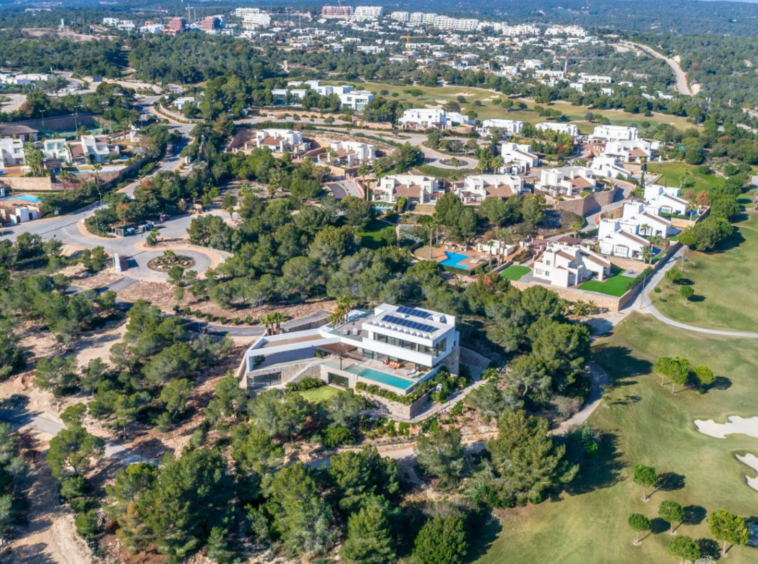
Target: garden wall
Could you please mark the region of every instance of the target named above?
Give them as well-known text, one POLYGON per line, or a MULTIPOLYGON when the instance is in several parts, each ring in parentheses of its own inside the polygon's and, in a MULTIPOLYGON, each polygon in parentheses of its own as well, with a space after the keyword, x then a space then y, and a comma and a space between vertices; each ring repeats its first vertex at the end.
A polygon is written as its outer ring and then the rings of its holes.
POLYGON ((587 302, 592 301, 599 307, 615 313, 621 309, 620 302, 620 298, 604 294, 582 290, 575 288, 563 288, 531 282, 511 281, 511 285, 522 291, 532 286, 538 285, 543 286, 554 292, 561 298, 572 302, 581 301, 587 302))
POLYGON ((27 191, 38 192, 59 191, 63 189, 63 184, 53 184, 51 177, 3 177, 0 180, 0 185, 4 185, 18 192, 25 192, 27 191))
POLYGON ((391 414, 397 417, 407 419, 411 419, 415 417, 419 414, 424 411, 429 401, 429 396, 431 392, 426 393, 413 403, 408 405, 392 401, 386 398, 368 393, 362 390, 355 389, 354 392, 378 404, 386 409, 391 414))

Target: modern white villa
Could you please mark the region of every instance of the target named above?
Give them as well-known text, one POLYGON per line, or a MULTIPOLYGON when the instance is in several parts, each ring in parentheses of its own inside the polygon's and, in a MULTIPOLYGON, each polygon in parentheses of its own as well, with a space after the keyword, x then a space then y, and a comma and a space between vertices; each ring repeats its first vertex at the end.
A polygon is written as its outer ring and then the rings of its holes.
POLYGON ((616 140, 607 142, 603 154, 605 156, 614 158, 624 163, 635 163, 640 162, 644 159, 649 160, 653 157, 654 145, 646 140, 637 138, 628 140, 616 140))
POLYGON ((305 377, 319 378, 330 384, 354 389, 358 383, 377 386, 401 396, 412 393, 416 386, 436 374, 443 365, 453 376, 459 374, 459 333, 456 329, 456 316, 424 309, 385 304, 375 307, 373 311, 351 310, 341 322, 307 330, 261 337, 245 352, 243 386, 253 392, 272 387, 282 386, 305 377))
POLYGON ((540 161, 539 156, 531 152, 531 146, 527 144, 507 143, 503 143, 501 149, 501 154, 505 165, 517 165, 524 172, 531 168, 538 167, 540 161))
POLYGON ((505 136, 517 134, 520 134, 523 129, 524 121, 501 119, 487 119, 482 121, 482 126, 477 130, 481 135, 488 136, 492 135, 497 130, 501 131, 505 136))
POLYGON ((255 148, 264 148, 277 153, 307 151, 310 147, 310 143, 306 142, 300 133, 295 131, 283 129, 269 129, 265 130, 255 130, 255 137, 245 144, 245 150, 251 150, 255 148))
POLYGON ((342 106, 359 111, 374 100, 374 96, 371 92, 363 90, 355 90, 353 86, 347 85, 322 85, 319 80, 310 80, 306 81, 291 81, 287 83, 287 88, 272 89, 271 92, 276 103, 288 103, 297 105, 305 96, 310 89, 321 96, 328 96, 334 94, 339 98, 342 106))
POLYGON ((552 197, 563 196, 576 196, 586 190, 593 191, 597 188, 597 183, 594 172, 590 168, 577 166, 567 166, 550 169, 542 169, 540 172, 540 178, 534 189, 549 193, 552 197))
POLYGON ((574 138, 578 137, 580 133, 578 126, 574 124, 550 122, 536 123, 535 129, 539 131, 553 131, 562 134, 566 134, 574 138))
POLYGON ((399 198, 405 197, 408 202, 420 204, 435 203, 445 192, 440 188, 437 178, 418 175, 389 175, 381 178, 374 190, 374 200, 380 202, 396 203, 399 198))
POLYGON ((535 261, 533 268, 533 278, 556 286, 566 288, 580 284, 587 280, 592 279, 603 281, 611 275, 611 263, 593 252, 576 245, 561 243, 550 243, 535 261))
POLYGON ((459 125, 464 125, 472 123, 467 117, 458 112, 446 112, 445 110, 434 108, 413 108, 404 111, 398 122, 405 129, 423 130, 432 129, 447 129, 459 125))
POLYGON ((614 157, 606 156, 598 156, 593 159, 590 168, 596 176, 607 178, 632 177, 633 175, 628 169, 624 168, 623 164, 614 157))
POLYGON ((479 204, 487 198, 492 198, 507 199, 524 191, 524 181, 522 177, 505 174, 483 174, 467 176, 462 182, 453 184, 453 191, 464 204, 479 204))
POLYGON ((634 140, 638 138, 638 129, 634 127, 618 126, 608 125, 601 125, 595 127, 594 131, 590 138, 603 139, 607 141, 634 140))
POLYGON ((361 142, 339 141, 335 141, 330 144, 329 148, 332 154, 326 153, 318 157, 320 161, 328 162, 349 167, 356 166, 364 162, 369 163, 374 161, 376 157, 376 153, 375 146, 361 142))

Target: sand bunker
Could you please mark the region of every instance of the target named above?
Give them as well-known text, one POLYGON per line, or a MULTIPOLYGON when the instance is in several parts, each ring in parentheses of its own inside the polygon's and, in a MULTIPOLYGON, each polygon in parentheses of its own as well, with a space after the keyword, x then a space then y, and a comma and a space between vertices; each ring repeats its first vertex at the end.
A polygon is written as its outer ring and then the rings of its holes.
MULTIPOLYGON (((743 456, 737 455, 736 454, 736 458, 742 463, 746 465, 754 470, 758 473, 758 457, 749 453, 743 456)), ((754 477, 746 476, 746 481, 747 485, 753 489, 758 491, 758 476, 754 477)))
POLYGON ((728 435, 737 434, 742 434, 754 438, 758 438, 758 417, 746 418, 735 416, 730 416, 727 423, 717 423, 712 420, 705 421, 695 420, 695 424, 699 432, 712 437, 723 439, 728 435))

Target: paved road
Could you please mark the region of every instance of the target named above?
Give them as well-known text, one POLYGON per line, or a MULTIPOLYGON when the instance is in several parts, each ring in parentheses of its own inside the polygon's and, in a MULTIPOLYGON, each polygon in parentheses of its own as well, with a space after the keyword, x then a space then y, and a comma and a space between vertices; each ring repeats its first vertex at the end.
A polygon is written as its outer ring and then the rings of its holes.
POLYGON ((681 95, 692 96, 692 92, 689 86, 686 73, 683 70, 677 61, 666 56, 645 45, 626 41, 622 41, 621 43, 631 48, 635 48, 643 51, 654 57, 664 61, 669 65, 674 73, 676 80, 676 84, 677 90, 681 95))
MULTIPOLYGON (((4 421, 15 427, 23 429, 31 429, 54 436, 64 429, 65 425, 60 421, 45 414, 34 413, 21 409, 0 409, 0 420, 4 421)), ((106 441, 105 452, 105 457, 114 459, 125 465, 140 462, 156 462, 156 460, 146 458, 128 449, 119 443, 110 441, 106 441)))
POLYGON ((661 283, 667 271, 676 266, 677 262, 683 255, 683 248, 668 259, 667 263, 654 274, 645 286, 631 308, 628 309, 650 314, 660 321, 670 326, 689 331, 717 336, 737 338, 758 339, 758 333, 720 330, 704 328, 686 324, 670 319, 659 312, 655 306, 652 290, 661 283))
POLYGON ((26 95, 20 94, 3 94, 11 100, 6 103, 0 104, 0 111, 6 113, 10 113, 20 109, 26 101, 26 95))

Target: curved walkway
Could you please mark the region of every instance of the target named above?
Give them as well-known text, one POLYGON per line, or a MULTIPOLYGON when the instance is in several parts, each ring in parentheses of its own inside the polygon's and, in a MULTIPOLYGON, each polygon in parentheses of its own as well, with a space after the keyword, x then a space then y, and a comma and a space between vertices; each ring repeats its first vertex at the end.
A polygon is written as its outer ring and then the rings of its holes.
POLYGON ((667 271, 676 266, 677 262, 682 256, 682 248, 668 259, 667 263, 654 274, 645 286, 637 299, 628 311, 637 311, 650 314, 663 323, 670 326, 689 331, 705 334, 735 338, 739 338, 758 339, 758 333, 721 330, 705 328, 686 324, 669 318, 660 313, 654 305, 650 294, 653 288, 657 287, 663 279, 667 271))

